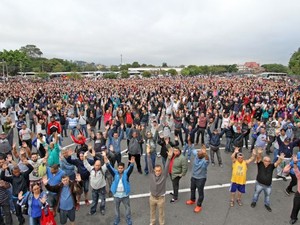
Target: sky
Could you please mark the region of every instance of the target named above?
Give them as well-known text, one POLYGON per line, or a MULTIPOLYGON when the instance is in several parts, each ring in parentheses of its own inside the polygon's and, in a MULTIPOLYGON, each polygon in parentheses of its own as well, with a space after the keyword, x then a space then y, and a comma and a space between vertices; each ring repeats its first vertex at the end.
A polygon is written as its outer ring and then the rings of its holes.
POLYGON ((291 56, 300 46, 300 0, 156 0, 41 0, 0 0, 0 50, 14 50, 29 44, 33 44, 40 48, 46 58, 60 58, 70 60, 79 60, 107 65, 120 65, 122 56, 122 64, 136 62, 156 65, 158 66, 165 62, 170 66, 191 65, 241 64, 245 62, 254 61, 261 64, 272 63, 279 63, 287 65, 291 56))

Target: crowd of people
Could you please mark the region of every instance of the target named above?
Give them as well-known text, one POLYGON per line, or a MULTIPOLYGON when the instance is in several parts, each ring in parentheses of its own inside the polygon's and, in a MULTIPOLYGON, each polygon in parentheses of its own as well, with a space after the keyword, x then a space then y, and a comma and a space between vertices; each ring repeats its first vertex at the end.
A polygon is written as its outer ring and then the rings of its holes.
MULTIPOLYGON (((156 225, 156 208, 159 212, 159 225, 165 225, 165 205, 166 183, 169 175, 173 189, 171 204, 175 204, 178 200, 180 179, 188 173, 188 163, 192 164, 191 193, 190 199, 186 201, 186 205, 195 205, 194 212, 201 213, 208 167, 224 166, 220 146, 225 143, 225 152, 232 161, 232 172, 229 203, 230 207, 243 205, 242 196, 245 191, 247 168, 251 162, 257 165, 257 175, 251 207, 255 207, 261 191, 265 194, 264 207, 271 212, 270 200, 273 172, 276 168, 276 177, 284 180, 290 175, 291 180, 285 191, 287 195, 291 195, 299 177, 300 161, 300 154, 294 155, 294 149, 300 146, 300 92, 295 82, 288 80, 267 80, 252 78, 228 78, 216 77, 180 77, 149 79, 93 80, 89 79, 73 80, 53 80, 45 81, 13 80, 0 84, 0 119, 2 131, 0 135, 0 170, 1 174, 0 187, 0 224, 13 225, 11 213, 15 213, 20 225, 25 224, 24 214, 28 214, 29 225, 40 225, 45 211, 53 214, 55 219, 58 211, 60 224, 66 224, 68 220, 75 225, 76 211, 80 210, 79 203, 83 194, 85 205, 90 206, 89 215, 96 215, 99 198, 101 201, 99 211, 103 217, 106 213, 106 196, 114 197, 115 213, 114 225, 120 224, 120 203, 125 205, 126 224, 133 224, 130 205, 130 178, 135 165, 139 174, 148 175, 150 186, 150 225, 156 225), (64 138, 71 138, 76 145, 76 149, 64 148, 64 138), (122 145, 125 145, 128 156, 128 166, 124 162, 122 145), (251 152, 251 157, 245 160, 245 152, 251 152), (156 163, 158 156, 162 161, 162 165, 156 163)), ((295 194, 290 224, 296 223, 300 205, 299 186, 295 194)))

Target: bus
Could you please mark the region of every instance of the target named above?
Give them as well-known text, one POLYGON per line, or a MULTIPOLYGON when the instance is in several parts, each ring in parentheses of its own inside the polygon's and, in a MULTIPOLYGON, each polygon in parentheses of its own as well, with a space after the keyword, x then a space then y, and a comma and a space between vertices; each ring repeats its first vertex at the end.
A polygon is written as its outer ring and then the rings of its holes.
POLYGON ((282 80, 286 78, 287 77, 287 73, 271 72, 264 72, 262 73, 258 76, 264 79, 271 80, 282 80))

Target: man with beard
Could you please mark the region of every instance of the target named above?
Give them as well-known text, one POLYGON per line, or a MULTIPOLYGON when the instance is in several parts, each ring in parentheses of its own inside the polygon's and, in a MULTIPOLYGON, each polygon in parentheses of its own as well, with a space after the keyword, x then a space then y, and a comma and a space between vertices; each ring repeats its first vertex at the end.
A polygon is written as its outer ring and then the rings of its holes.
POLYGON ((202 209, 202 203, 204 199, 204 188, 207 177, 207 168, 209 164, 209 158, 207 154, 205 145, 203 145, 202 148, 197 150, 193 150, 193 152, 194 156, 195 156, 192 170, 191 185, 190 187, 191 191, 191 195, 190 200, 186 201, 187 206, 188 205, 192 205, 196 203, 196 189, 198 189, 198 198, 196 206, 194 209, 194 213, 199 213, 202 209))

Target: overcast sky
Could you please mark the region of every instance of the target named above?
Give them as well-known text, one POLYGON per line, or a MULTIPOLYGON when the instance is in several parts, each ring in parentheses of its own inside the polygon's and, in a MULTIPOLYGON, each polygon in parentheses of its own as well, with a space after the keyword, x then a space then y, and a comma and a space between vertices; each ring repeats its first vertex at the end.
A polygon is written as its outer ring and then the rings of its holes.
POLYGON ((33 0, 0 0, 0 50, 14 50, 29 44, 33 44, 40 48, 46 58, 54 57, 72 60, 80 60, 108 65, 120 64, 122 53, 124 63, 131 63, 135 61, 148 64, 161 65, 164 61, 169 65, 202 65, 243 63, 247 61, 255 61, 262 64, 269 63, 281 63, 287 65, 290 57, 300 46, 300 0, 154 0, 33 0))

